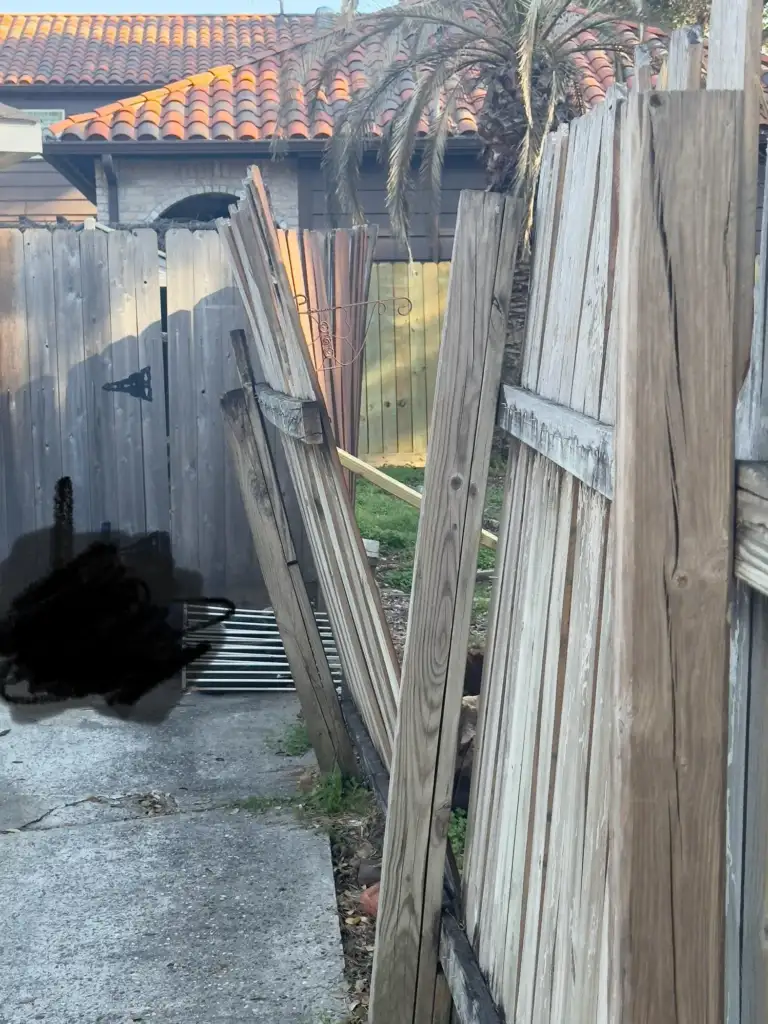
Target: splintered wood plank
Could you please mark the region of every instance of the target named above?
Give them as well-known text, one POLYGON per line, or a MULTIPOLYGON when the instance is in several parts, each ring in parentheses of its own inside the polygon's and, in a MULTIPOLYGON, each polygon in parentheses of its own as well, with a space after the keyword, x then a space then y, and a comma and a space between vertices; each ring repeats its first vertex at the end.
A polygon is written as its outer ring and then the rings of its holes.
POLYGON ((742 92, 743 102, 738 128, 740 134, 738 224, 736 295, 735 301, 736 317, 734 342, 737 355, 734 376, 735 391, 741 387, 748 365, 752 338, 754 295, 754 242, 756 226, 758 158, 761 92, 762 3, 758 0, 713 0, 708 31, 707 75, 706 89, 711 91, 736 90, 742 92))
POLYGON ((46 229, 31 229, 23 233, 25 256, 25 279, 31 410, 32 444, 34 479, 34 527, 39 530, 52 524, 54 491, 56 483, 62 476, 61 438, 58 390, 57 342, 52 244, 52 234, 46 229))
POLYGON ((588 259, 586 263, 581 315, 578 331, 572 389, 571 394, 561 393, 561 399, 573 409, 594 417, 599 416, 602 385, 616 257, 618 209, 617 174, 619 136, 617 131, 626 90, 621 86, 611 86, 603 103, 597 188, 588 259))
POLYGON ((18 539, 35 528, 34 511, 35 490, 30 379, 30 365, 27 326, 27 303, 33 301, 26 291, 25 256, 24 237, 21 231, 3 228, 0 232, 0 259, 3 271, 0 281, 0 322, 2 326, 2 341, 0 345, 0 470, 2 477, 0 496, 0 565, 4 562, 18 539))
POLYGON ((134 253, 137 327, 139 364, 141 369, 149 367, 151 378, 152 400, 139 402, 144 460, 144 485, 147 531, 160 531, 168 533, 170 524, 164 375, 157 233, 152 228, 135 231, 134 253))
POLYGON ((696 90, 701 88, 701 75, 703 51, 702 31, 698 25, 675 29, 671 34, 669 43, 668 72, 666 88, 670 90, 696 90))
POLYGON ((413 428, 413 452, 421 454, 426 453, 428 436, 427 368, 425 330, 424 299, 424 265, 415 263, 409 268, 408 285, 408 296, 412 305, 410 316, 410 345, 411 361, 410 366, 413 428))
POLYGON ((526 446, 513 441, 510 448, 502 509, 497 563, 498 582, 493 591, 488 623, 481 690, 478 711, 475 760, 472 771, 463 878, 466 929, 473 944, 478 946, 486 870, 488 866, 491 816, 495 803, 502 715, 505 699, 506 676, 504 672, 507 645, 511 640, 510 620, 513 613, 520 559, 524 553, 522 537, 522 521, 529 467, 534 454, 526 446))
POLYGON ((565 673, 565 652, 570 629, 575 555, 576 505, 579 489, 573 478, 566 473, 562 484, 553 568, 551 597, 547 617, 547 627, 536 774, 536 788, 532 815, 530 863, 517 997, 517 1021, 526 1022, 547 1018, 533 1017, 537 987, 540 939, 544 914, 544 895, 549 883, 550 863, 549 859, 552 803, 562 710, 562 697, 565 673))
POLYGON ((91 467, 88 457, 88 427, 83 320, 83 303, 79 235, 70 229, 55 229, 52 234, 52 256, 54 272, 55 316, 57 327, 58 394, 60 410, 63 474, 71 478, 73 490, 73 517, 75 533, 85 533, 98 529, 100 524, 93 522, 90 505, 91 495, 91 467))
POLYGON ((200 570, 197 526, 198 442, 195 399, 197 388, 197 360, 199 353, 193 341, 193 312, 195 301, 194 262, 191 231, 173 228, 166 235, 167 310, 170 460, 170 503, 172 547, 176 563, 189 570, 200 570))
POLYGON ((385 454, 398 452, 397 366, 396 361, 396 341, 393 303, 394 287, 393 264, 378 264, 378 275, 379 299, 386 304, 380 311, 379 320, 380 370, 382 405, 382 450, 385 454))
MULTIPOLYGON (((137 324, 135 251, 137 239, 132 231, 116 230, 108 235, 109 282, 110 290, 110 317, 112 344, 112 366, 115 382, 123 381, 140 370, 137 324)), ((110 393, 114 405, 115 425, 114 439, 117 477, 118 529, 131 535, 138 534, 146 530, 146 515, 144 489, 144 460, 140 400, 128 393, 116 391, 110 393)))
POLYGON ((119 515, 117 497, 117 468, 115 458, 115 418, 112 394, 103 389, 103 385, 114 381, 111 338, 108 251, 108 235, 98 230, 84 230, 79 234, 80 246, 83 331, 86 391, 88 459, 90 475, 90 503, 92 527, 98 529, 107 522, 117 529, 119 515))
POLYGON ((586 268, 595 210, 595 194, 597 186, 598 159, 604 118, 603 104, 598 109, 571 123, 568 144, 568 157, 562 196, 560 220, 550 291, 550 300, 542 344, 541 364, 537 391, 544 397, 567 404, 571 395, 576 351, 573 341, 578 335, 586 268))
POLYGON ((531 268, 531 286, 523 356, 522 385, 531 390, 537 389, 542 351, 543 335, 550 303, 553 269, 560 222, 562 194, 568 148, 568 125, 563 125, 555 132, 549 134, 545 142, 537 189, 535 223, 536 229, 531 268))
POLYGON ((441 897, 460 711, 484 498, 512 282, 522 206, 495 193, 461 193, 450 285, 438 370, 422 510, 417 539, 408 633, 405 649, 384 845, 376 946, 371 989, 370 1017, 373 1024, 429 1020, 437 967, 441 897))
MULTIPOLYGON (((309 445, 288 436, 282 438, 288 468, 295 488, 337 643, 346 681, 383 762, 389 764, 399 689, 399 668, 379 596, 356 523, 335 447, 328 442, 332 435, 325 409, 321 404, 325 444, 309 445)), ((218 223, 250 325, 249 349, 260 364, 267 384, 275 390, 306 400, 316 400, 320 393, 279 252, 279 246, 260 174, 255 167, 246 185, 245 196, 232 215, 231 221, 218 223)))
MULTIPOLYGON (((252 382, 248 379, 246 358, 242 358, 245 388, 229 393, 222 400, 230 456, 236 469, 255 547, 302 708, 307 729, 321 772, 328 773, 338 766, 343 775, 357 775, 355 759, 342 718, 334 683, 305 586, 296 568, 296 555, 264 426, 251 390, 252 382)), ((246 356, 245 339, 241 336, 240 355, 246 356)))
POLYGON ((667 1018, 673 1005, 677 1024, 714 1024, 722 1019, 724 947, 725 798, 727 715, 727 608, 729 584, 733 462, 733 352, 738 194, 738 170, 743 98, 736 92, 677 92, 629 96, 622 158, 622 211, 627 210, 627 231, 621 237, 620 345, 616 493, 616 670, 618 711, 617 783, 617 946, 621 981, 617 1014, 628 1023, 667 1018))
POLYGON ((372 268, 369 298, 370 304, 367 316, 368 329, 366 334, 364 351, 367 406, 366 412, 367 428, 367 447, 358 454, 376 455, 383 452, 382 368, 381 364, 380 315, 377 304, 379 297, 379 265, 374 264, 372 268))

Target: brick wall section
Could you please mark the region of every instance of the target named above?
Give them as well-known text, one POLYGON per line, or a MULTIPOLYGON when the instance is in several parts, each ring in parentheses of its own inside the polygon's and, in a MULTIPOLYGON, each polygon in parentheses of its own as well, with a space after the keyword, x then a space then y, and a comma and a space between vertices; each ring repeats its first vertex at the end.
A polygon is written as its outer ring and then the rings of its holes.
MULTIPOLYGON (((185 198, 207 192, 219 192, 240 195, 249 166, 258 162, 269 191, 276 220, 288 228, 298 228, 298 180, 295 164, 288 160, 213 159, 202 157, 188 157, 180 159, 147 159, 122 157, 114 160, 117 176, 120 221, 125 224, 150 222, 158 217, 171 205, 185 198)), ((101 164, 96 163, 96 178, 98 220, 108 222, 107 184, 101 164)))

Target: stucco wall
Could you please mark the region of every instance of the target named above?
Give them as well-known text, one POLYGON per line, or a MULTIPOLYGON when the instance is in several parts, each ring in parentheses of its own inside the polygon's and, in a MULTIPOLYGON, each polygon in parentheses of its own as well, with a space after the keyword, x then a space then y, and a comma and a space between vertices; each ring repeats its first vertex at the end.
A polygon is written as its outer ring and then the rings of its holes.
MULTIPOLYGON (((223 192, 239 195, 249 166, 258 162, 269 191, 276 220, 287 227, 298 227, 298 184, 295 164, 288 160, 209 159, 204 157, 188 157, 179 159, 114 158, 118 182, 119 220, 125 224, 150 222, 160 216, 169 206, 187 197, 208 192, 223 192)), ((96 175, 98 220, 108 222, 107 184, 101 164, 96 164, 96 175)))

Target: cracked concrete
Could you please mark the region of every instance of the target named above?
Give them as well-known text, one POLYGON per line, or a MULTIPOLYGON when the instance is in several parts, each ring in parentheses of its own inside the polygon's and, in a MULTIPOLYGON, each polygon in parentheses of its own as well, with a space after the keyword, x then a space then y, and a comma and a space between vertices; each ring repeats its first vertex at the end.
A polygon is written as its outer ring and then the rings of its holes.
POLYGON ((342 957, 328 838, 298 823, 290 809, 255 815, 232 806, 247 797, 294 797, 297 778, 311 763, 311 757, 287 758, 276 754, 274 739, 295 721, 298 705, 292 694, 258 694, 208 697, 189 693, 163 724, 149 725, 105 717, 83 709, 21 725, 0 705, 0 900, 4 928, 0 942, 0 1024, 121 1024, 132 1021, 195 1024, 254 1021, 258 1024, 309 1024, 342 1019, 345 1004, 342 957))

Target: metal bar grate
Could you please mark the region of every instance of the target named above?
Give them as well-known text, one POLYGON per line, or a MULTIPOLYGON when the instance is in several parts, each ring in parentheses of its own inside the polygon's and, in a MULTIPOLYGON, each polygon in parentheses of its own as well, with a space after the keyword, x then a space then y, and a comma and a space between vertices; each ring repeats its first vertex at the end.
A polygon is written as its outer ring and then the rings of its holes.
MULTIPOLYGON (((295 689, 290 669, 278 628, 274 612, 270 609, 259 610, 240 609, 226 622, 205 628, 185 639, 188 644, 204 639, 213 644, 210 652, 187 667, 185 675, 185 686, 204 691, 278 691, 295 689)), ((341 670, 335 642, 327 615, 315 613, 321 638, 336 686, 341 684, 341 670)), ((201 625, 222 611, 217 607, 188 603, 185 607, 185 629, 201 625)))

